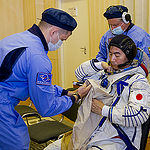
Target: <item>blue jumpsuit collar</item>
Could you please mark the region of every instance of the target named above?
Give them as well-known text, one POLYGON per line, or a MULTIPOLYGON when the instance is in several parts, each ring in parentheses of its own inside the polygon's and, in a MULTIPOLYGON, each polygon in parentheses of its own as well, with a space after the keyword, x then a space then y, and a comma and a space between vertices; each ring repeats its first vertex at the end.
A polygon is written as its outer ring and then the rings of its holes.
POLYGON ((131 22, 128 28, 127 28, 125 32, 127 32, 135 25, 132 23, 131 22))
POLYGON ((29 27, 28 31, 37 36, 41 39, 43 45, 45 50, 48 51, 48 46, 45 38, 39 27, 35 24, 30 28, 29 27))

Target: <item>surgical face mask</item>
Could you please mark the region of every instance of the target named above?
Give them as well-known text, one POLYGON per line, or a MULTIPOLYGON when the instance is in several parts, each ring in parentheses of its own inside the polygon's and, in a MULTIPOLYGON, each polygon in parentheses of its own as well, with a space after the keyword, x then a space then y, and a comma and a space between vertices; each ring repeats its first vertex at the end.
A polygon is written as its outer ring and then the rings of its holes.
POLYGON ((55 51, 60 48, 63 42, 64 41, 60 40, 59 35, 58 33, 58 39, 59 39, 57 43, 55 44, 54 45, 51 41, 51 36, 50 38, 50 42, 48 44, 49 51, 55 51))
POLYGON ((120 35, 120 34, 124 33, 124 29, 123 31, 121 27, 123 25, 122 23, 122 25, 117 27, 112 30, 110 26, 110 29, 112 33, 112 34, 116 35, 120 35))

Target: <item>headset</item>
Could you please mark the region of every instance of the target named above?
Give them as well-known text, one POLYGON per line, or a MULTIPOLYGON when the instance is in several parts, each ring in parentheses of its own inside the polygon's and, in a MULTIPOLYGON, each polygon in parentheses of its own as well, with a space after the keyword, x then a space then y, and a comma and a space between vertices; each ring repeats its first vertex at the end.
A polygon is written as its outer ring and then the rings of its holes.
POLYGON ((129 24, 127 23, 131 22, 131 15, 129 13, 125 12, 123 12, 122 17, 123 22, 126 24, 129 24))

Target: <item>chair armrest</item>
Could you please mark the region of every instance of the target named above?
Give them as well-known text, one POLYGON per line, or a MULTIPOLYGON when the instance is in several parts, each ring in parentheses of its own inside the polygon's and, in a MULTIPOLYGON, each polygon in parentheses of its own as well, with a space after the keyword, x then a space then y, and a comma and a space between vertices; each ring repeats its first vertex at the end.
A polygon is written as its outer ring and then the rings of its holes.
POLYGON ((64 115, 62 113, 61 117, 62 118, 58 121, 61 122, 64 120, 64 115))

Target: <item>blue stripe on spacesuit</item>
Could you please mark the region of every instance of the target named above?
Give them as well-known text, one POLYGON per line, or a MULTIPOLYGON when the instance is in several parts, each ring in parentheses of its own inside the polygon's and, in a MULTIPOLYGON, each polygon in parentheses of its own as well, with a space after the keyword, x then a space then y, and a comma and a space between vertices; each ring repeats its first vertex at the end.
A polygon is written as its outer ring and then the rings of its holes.
MULTIPOLYGON (((137 117, 142 125, 142 120, 140 119, 142 117, 143 120, 145 120, 143 118, 141 114, 141 112, 140 112, 137 110, 136 109, 137 113, 137 117), (140 116, 141 116, 141 117, 140 117, 140 116)), ((135 116, 134 117, 135 119, 135 116)), ((138 126, 138 123, 137 124, 138 126)))
MULTIPOLYGON (((133 111, 132 108, 129 107, 128 105, 128 109, 131 115, 131 111, 134 113, 133 111), (131 110, 130 109, 131 109, 131 110)), ((133 119, 131 118, 132 125, 134 126, 134 122, 133 122, 133 119)), ((134 117, 135 122, 136 121, 137 124, 136 118, 134 117)), ((129 123, 130 123, 130 120, 129 123)), ((128 118, 128 119, 130 119, 128 118)), ((123 115, 122 115, 123 116, 123 115)))
MULTIPOLYGON (((107 118, 108 117, 103 117, 100 121, 99 125, 97 126, 101 127, 107 118)), ((94 136, 91 136, 89 139, 90 142, 91 140, 94 136)))
POLYGON ((77 77, 83 80, 82 78, 85 76, 86 76, 86 75, 82 67, 83 66, 79 66, 79 67, 76 71, 75 73, 77 77))
MULTIPOLYGON (((125 125, 126 127, 126 123, 127 121, 125 117, 125 119, 125 125)), ((126 108, 125 106, 125 110, 124 114, 126 114, 126 108)))
MULTIPOLYGON (((117 93, 119 97, 124 88, 124 86, 128 86, 128 83, 123 81, 119 81, 117 84, 117 93)), ((128 77, 127 76, 127 78, 128 78, 128 77)))
POLYGON ((125 132, 121 129, 119 125, 113 124, 112 124, 117 131, 121 139, 123 140, 127 147, 126 150, 137 150, 137 148, 133 145, 128 137, 125 132))
MULTIPOLYGON (((127 123, 130 127, 130 121, 129 117, 126 118, 129 119, 126 121, 128 121, 127 123)), ((127 108, 127 114, 129 114, 129 110, 127 108)))
POLYGON ((124 88, 124 86, 128 86, 128 83, 126 82, 124 82, 131 77, 130 75, 126 77, 125 81, 120 81, 117 83, 117 95, 118 95, 116 99, 112 105, 110 112, 110 120, 112 123, 112 115, 113 107, 116 105, 120 98, 120 94, 121 94, 124 88))
POLYGON ((135 130, 133 135, 132 142, 134 142, 136 136, 137 130, 136 132, 137 128, 135 126, 135 130))
POLYGON ((75 74, 77 78, 81 78, 81 77, 79 73, 78 68, 75 72, 75 74))
POLYGON ((143 113, 145 112, 141 112, 140 115, 143 120, 143 122, 146 118, 145 114, 143 113), (145 119, 144 120, 144 118, 145 118, 145 119))
POLYGON ((103 117, 100 122, 99 125, 99 127, 101 127, 105 121, 106 119, 106 117, 103 117))
MULTIPOLYGON (((132 121, 130 121, 133 126, 134 126, 134 124, 133 119, 136 123, 137 126, 137 121, 135 117, 135 116, 131 117, 127 117, 132 121)), ((128 116, 131 116, 132 112, 134 113, 131 107, 128 106, 129 114, 128 116)), ((122 114, 122 116, 123 116, 123 115, 122 114)))
POLYGON ((86 73, 85 73, 83 68, 82 67, 81 65, 81 69, 84 74, 82 75, 86 75, 86 73))
MULTIPOLYGON (((116 105, 120 98, 120 95, 124 88, 124 86, 128 86, 128 83, 127 83, 123 81, 119 81, 117 84, 117 93, 118 95, 116 99, 112 105, 110 112, 110 120, 112 123, 112 115, 113 107, 116 105)), ((129 76, 124 80, 126 80, 131 76, 129 76)))
MULTIPOLYGON (((143 109, 142 105, 139 111, 137 109, 137 113, 136 114, 128 115, 123 115, 123 117, 129 117, 138 116, 136 115, 140 114, 141 111, 145 111, 146 112, 148 110, 144 109, 143 109)), ((131 107, 127 106, 130 107, 128 109, 131 107)), ((131 113, 130 112, 130 114, 131 114, 131 113)))
POLYGON ((81 71, 80 65, 79 68, 77 70, 77 74, 81 79, 83 75, 83 72, 82 74, 83 70, 81 71))
MULTIPOLYGON (((148 118, 146 117, 144 112, 141 112, 140 115, 141 115, 144 121, 146 119, 148 118), (143 114, 144 115, 142 115, 142 114, 143 114), (145 119, 144 119, 144 118, 145 118, 145 119)), ((149 115, 146 111, 147 116, 149 116, 149 115)))
POLYGON ((90 63, 92 67, 96 72, 100 71, 101 70, 97 68, 94 64, 94 59, 90 60, 90 63))

